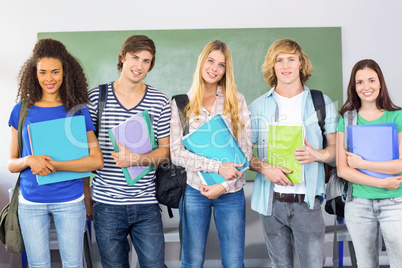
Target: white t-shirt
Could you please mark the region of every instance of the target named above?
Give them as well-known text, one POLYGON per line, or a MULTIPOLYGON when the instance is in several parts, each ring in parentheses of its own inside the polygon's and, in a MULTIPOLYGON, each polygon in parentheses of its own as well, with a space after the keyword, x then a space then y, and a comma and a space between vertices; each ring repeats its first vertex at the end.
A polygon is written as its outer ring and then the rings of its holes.
MULTIPOLYGON (((292 123, 289 125, 293 125, 295 123, 299 123, 299 126, 303 124, 301 112, 302 112, 302 102, 304 91, 301 93, 291 98, 284 97, 280 95, 274 91, 272 96, 274 97, 279 109, 279 122, 283 124, 287 122, 292 123)), ((304 174, 304 169, 302 169, 302 173, 301 184, 294 184, 294 186, 287 186, 275 185, 274 192, 285 193, 306 194, 306 188, 304 174)))

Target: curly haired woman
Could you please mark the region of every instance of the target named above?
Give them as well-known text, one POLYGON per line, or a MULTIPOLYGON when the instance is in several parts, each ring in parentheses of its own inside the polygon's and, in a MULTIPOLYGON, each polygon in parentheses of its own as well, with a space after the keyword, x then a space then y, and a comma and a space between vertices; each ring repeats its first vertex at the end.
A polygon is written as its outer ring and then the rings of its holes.
POLYGON ((61 42, 50 39, 43 39, 38 41, 33 50, 33 54, 25 63, 20 71, 18 96, 21 101, 14 106, 9 121, 11 128, 11 137, 9 155, 8 169, 13 173, 21 172, 18 215, 30 267, 51 267, 49 243, 50 227, 50 218, 53 214, 57 232, 58 241, 63 267, 82 267, 83 237, 86 217, 84 201, 83 184, 89 183, 87 178, 42 185, 38 185, 36 175, 46 176, 59 170, 69 171, 84 172, 95 170, 103 166, 103 158, 94 132, 94 128, 88 110, 83 106, 88 102, 87 83, 83 70, 77 60, 69 53, 61 42), (55 119, 64 118, 69 114, 76 114, 77 106, 81 115, 84 115, 89 146, 89 155, 78 160, 66 161, 54 161, 51 157, 44 155, 32 155, 27 128, 27 124, 55 119), (19 157, 18 138, 18 121, 22 102, 28 102, 29 110, 22 131, 23 142, 22 157, 19 157))

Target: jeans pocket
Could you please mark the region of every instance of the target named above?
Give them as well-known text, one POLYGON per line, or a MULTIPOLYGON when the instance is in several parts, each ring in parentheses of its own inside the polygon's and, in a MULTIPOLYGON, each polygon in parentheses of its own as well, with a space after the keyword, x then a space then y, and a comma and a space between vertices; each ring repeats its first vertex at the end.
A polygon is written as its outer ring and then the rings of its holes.
POLYGON ((399 197, 395 198, 391 198, 391 200, 395 203, 402 203, 402 197, 399 197))
POLYGON ((100 204, 99 202, 95 201, 93 201, 93 208, 94 208, 100 204))
POLYGON ((315 198, 314 203, 314 205, 312 209, 310 209, 307 203, 305 202, 304 201, 302 205, 306 210, 317 210, 321 209, 321 203, 319 199, 320 198, 315 198))

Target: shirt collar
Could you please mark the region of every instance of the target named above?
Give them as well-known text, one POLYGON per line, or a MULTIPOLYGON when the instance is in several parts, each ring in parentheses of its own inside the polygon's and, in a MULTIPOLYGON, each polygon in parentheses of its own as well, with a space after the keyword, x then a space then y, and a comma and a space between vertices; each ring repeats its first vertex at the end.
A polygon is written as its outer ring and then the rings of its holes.
MULTIPOLYGON (((275 86, 273 87, 269 90, 270 91, 266 93, 266 97, 268 97, 272 96, 273 93, 276 87, 275 86)), ((303 84, 304 91, 307 92, 309 93, 307 94, 310 94, 310 90, 307 86, 303 84)))
MULTIPOLYGON (((222 87, 219 85, 217 86, 216 97, 220 96, 219 97, 225 96, 223 94, 222 87)), ((187 94, 189 97, 190 100, 193 95, 193 90, 192 87, 188 92, 187 94)))

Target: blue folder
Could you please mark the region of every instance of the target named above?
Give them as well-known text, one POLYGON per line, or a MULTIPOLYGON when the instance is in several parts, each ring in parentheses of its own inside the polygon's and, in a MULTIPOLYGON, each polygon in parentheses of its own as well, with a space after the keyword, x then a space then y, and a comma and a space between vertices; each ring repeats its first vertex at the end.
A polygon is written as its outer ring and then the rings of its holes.
MULTIPOLYGON (((28 124, 28 128, 32 153, 34 155, 46 155, 50 157, 55 161, 66 161, 79 159, 89 155, 85 118, 83 115, 63 118, 28 124)), ((46 176, 37 175, 37 181, 39 185, 71 180, 83 178, 91 176, 92 172, 56 171, 56 174, 52 173, 46 176)))
MULTIPOLYGON (((383 123, 385 124, 358 125, 348 126, 347 129, 349 148, 351 152, 361 156, 364 160, 373 161, 391 161, 399 158, 398 131, 398 127, 396 123, 383 123)), ((397 174, 393 175, 379 173, 368 170, 358 169, 362 172, 368 175, 379 178, 384 178, 392 176, 397 176, 397 174)))
MULTIPOLYGON (((201 156, 223 162, 242 163, 244 166, 236 168, 242 172, 247 170, 250 164, 247 158, 220 114, 218 114, 192 133, 187 135, 183 139, 183 143, 187 150, 201 156)), ((220 175, 216 173, 200 172, 200 173, 207 185, 220 184, 226 180, 220 175)))

